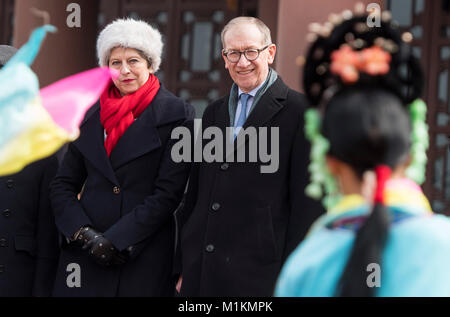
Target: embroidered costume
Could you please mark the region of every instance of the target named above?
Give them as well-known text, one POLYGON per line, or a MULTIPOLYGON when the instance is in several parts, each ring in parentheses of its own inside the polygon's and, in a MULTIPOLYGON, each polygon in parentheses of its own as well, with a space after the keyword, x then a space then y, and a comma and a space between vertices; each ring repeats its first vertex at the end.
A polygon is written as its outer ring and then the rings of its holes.
MULTIPOLYGON (((379 280, 380 288, 376 287, 376 296, 450 296, 450 271, 447 265, 450 260, 450 220, 445 216, 432 213, 428 201, 417 184, 408 179, 392 179, 387 182, 384 194, 391 217, 391 225, 383 256, 383 261, 379 265, 380 273, 379 280)), ((275 296, 334 296, 337 284, 345 266, 354 241, 356 231, 371 209, 362 196, 351 195, 343 197, 335 207, 316 221, 302 244, 291 254, 280 275, 275 292, 275 296)), ((369 282, 378 282, 371 279, 371 273, 379 273, 369 266, 367 273, 369 282)))

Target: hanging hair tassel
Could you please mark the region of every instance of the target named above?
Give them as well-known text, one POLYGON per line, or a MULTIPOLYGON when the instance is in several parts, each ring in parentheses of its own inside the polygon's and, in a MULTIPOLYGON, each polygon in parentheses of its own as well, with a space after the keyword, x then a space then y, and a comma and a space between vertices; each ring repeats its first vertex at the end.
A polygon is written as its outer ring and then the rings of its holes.
POLYGON ((322 203, 326 209, 330 209, 339 201, 340 197, 337 184, 335 180, 328 170, 326 163, 326 154, 329 149, 329 141, 320 133, 321 121, 320 115, 317 109, 308 109, 305 113, 305 133, 306 137, 311 144, 310 158, 310 162, 308 169, 311 175, 311 182, 305 189, 306 195, 317 200, 322 198, 322 203))
POLYGON ((391 169, 389 166, 385 165, 378 165, 375 169, 377 183, 374 198, 374 204, 381 203, 379 204, 385 205, 384 196, 384 192, 385 184, 389 179, 391 176, 391 169))

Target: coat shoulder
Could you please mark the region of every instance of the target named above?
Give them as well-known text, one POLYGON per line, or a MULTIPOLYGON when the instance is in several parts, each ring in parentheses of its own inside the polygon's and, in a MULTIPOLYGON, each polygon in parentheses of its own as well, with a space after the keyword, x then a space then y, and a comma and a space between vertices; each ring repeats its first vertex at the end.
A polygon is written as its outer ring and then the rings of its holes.
POLYGON ((309 105, 308 104, 306 97, 303 93, 296 91, 290 88, 288 89, 287 100, 289 101, 296 104, 299 107, 305 108, 309 105))
POLYGON ((163 124, 175 121, 182 120, 192 120, 195 116, 195 111, 194 107, 179 97, 176 96, 163 87, 161 87, 158 93, 155 97, 150 106, 155 111, 153 111, 155 119, 158 124, 163 124))
POLYGON ((83 119, 80 125, 80 127, 86 123, 93 114, 100 110, 100 100, 99 100, 87 110, 83 119))
POLYGON ((282 99, 286 100, 286 105, 299 109, 303 111, 308 107, 308 102, 306 96, 302 93, 293 89, 286 85, 280 77, 274 83, 270 89, 272 94, 278 99, 282 99))
POLYGON ((207 106, 203 114, 203 120, 207 120, 210 118, 212 118, 213 114, 218 111, 220 107, 224 107, 228 105, 229 94, 225 96, 222 96, 222 97, 216 100, 207 106))
POLYGON ((229 95, 227 95, 221 97, 210 104, 209 104, 205 110, 205 113, 213 111, 218 108, 228 104, 229 95))
POLYGON ((308 107, 308 103, 306 98, 304 94, 301 93, 291 89, 289 89, 288 92, 286 100, 286 105, 288 109, 297 115, 302 116, 303 116, 305 112, 308 107))

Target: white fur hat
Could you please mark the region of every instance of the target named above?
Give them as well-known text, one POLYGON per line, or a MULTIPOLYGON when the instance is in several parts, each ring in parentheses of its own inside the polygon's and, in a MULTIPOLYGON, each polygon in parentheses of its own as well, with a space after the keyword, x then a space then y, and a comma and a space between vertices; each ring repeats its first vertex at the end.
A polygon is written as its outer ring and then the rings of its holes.
POLYGON ((151 62, 151 67, 155 73, 159 68, 161 61, 161 57, 163 45, 160 32, 145 22, 129 18, 127 19, 118 19, 107 25, 100 33, 97 40, 97 53, 98 61, 100 66, 107 66, 109 57, 112 49, 116 47, 123 47, 137 49, 143 51, 151 62))

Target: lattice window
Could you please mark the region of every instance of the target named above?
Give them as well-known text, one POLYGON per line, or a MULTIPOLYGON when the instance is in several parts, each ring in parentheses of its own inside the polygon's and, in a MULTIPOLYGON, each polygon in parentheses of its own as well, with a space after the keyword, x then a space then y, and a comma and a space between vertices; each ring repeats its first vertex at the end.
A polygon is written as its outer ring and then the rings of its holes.
POLYGON ((450 61, 450 0, 432 0, 392 0, 386 2, 386 8, 392 12, 393 18, 397 20, 401 29, 410 31, 414 35, 413 52, 420 59, 426 75, 425 90, 424 98, 428 106, 428 115, 427 119, 430 129, 430 148, 428 152, 427 178, 424 189, 432 204, 434 211, 450 214, 450 155, 448 141, 450 134, 450 83, 449 79, 450 61))
POLYGON ((256 14, 257 1, 251 0, 218 0, 214 1, 206 0, 168 0, 164 1, 156 0, 103 0, 100 7, 99 28, 101 28, 115 18, 128 16, 145 20, 158 28, 163 35, 164 48, 161 67, 156 75, 168 89, 189 102, 196 108, 197 116, 200 117, 208 104, 223 95, 227 94, 231 86, 231 80, 225 68, 221 55, 221 48, 220 33, 227 21, 239 14, 256 14))
POLYGON ((0 0, 0 44, 8 45, 12 45, 13 41, 13 20, 14 4, 14 0, 0 0))

